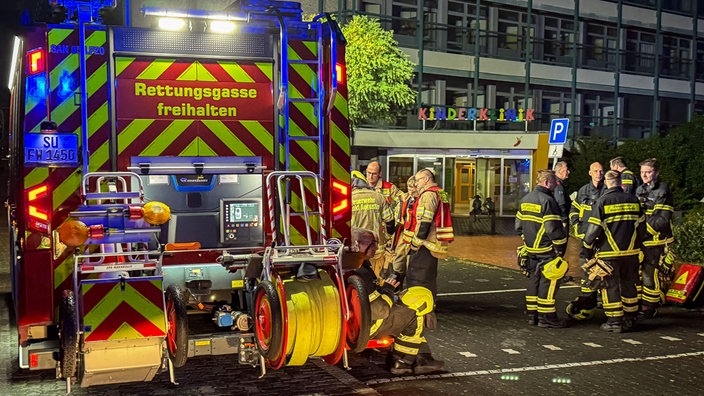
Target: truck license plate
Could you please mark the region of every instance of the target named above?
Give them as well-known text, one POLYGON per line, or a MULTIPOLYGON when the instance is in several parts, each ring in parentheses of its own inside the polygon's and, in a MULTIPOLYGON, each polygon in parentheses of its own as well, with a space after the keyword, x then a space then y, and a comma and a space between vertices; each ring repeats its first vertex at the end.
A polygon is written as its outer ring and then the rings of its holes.
POLYGON ((24 133, 24 160, 26 166, 43 166, 66 167, 78 166, 78 135, 70 133, 24 133))

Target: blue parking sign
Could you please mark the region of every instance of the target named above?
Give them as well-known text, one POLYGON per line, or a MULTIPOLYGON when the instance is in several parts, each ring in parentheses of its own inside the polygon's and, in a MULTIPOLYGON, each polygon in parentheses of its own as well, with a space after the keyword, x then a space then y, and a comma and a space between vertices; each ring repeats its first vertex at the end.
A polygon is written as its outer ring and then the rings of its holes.
POLYGON ((549 144, 562 144, 566 143, 568 126, 569 124, 569 119, 553 119, 551 122, 551 126, 549 134, 549 144))

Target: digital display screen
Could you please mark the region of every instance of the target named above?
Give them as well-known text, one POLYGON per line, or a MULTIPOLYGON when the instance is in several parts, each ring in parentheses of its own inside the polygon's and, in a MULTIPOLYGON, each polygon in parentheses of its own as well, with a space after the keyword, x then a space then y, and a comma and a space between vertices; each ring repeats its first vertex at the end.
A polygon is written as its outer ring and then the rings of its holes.
POLYGON ((264 235, 263 230, 261 207, 261 200, 221 200, 221 242, 228 245, 245 246, 258 246, 262 244, 264 235))

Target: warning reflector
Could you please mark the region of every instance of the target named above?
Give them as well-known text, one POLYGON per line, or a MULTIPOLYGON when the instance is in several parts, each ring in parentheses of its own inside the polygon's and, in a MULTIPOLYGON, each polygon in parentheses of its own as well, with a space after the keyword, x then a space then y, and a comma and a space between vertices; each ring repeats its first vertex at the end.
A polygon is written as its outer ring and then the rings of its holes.
POLYGON ((704 268, 700 266, 689 264, 683 264, 680 268, 676 276, 675 280, 666 294, 666 300, 675 304, 690 308, 698 306, 704 301, 704 296, 702 296, 702 289, 704 285, 704 268))

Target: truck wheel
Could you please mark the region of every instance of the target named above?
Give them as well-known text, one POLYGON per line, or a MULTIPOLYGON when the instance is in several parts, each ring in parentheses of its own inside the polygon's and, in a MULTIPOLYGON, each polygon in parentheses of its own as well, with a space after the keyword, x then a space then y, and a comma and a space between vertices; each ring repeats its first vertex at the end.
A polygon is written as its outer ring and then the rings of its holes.
POLYGON ((255 334, 259 351, 262 356, 269 360, 277 360, 284 351, 282 351, 283 341, 283 324, 281 304, 276 287, 272 282, 265 280, 258 285, 255 297, 255 334))
POLYGON ((169 285, 165 292, 167 324, 167 345, 172 364, 177 368, 185 365, 188 353, 188 341, 189 333, 188 329, 187 308, 181 289, 173 285, 169 285))
POLYGON ((351 275, 346 281, 346 293, 349 310, 349 318, 346 325, 347 345, 350 351, 357 353, 361 352, 365 350, 370 338, 371 316, 371 312, 368 294, 363 280, 357 275, 351 275))
POLYGON ((74 377, 76 375, 77 347, 78 344, 77 339, 76 318, 75 301, 73 292, 68 290, 63 290, 62 298, 59 309, 59 327, 60 349, 59 353, 60 361, 60 373, 62 378, 67 379, 74 377))

